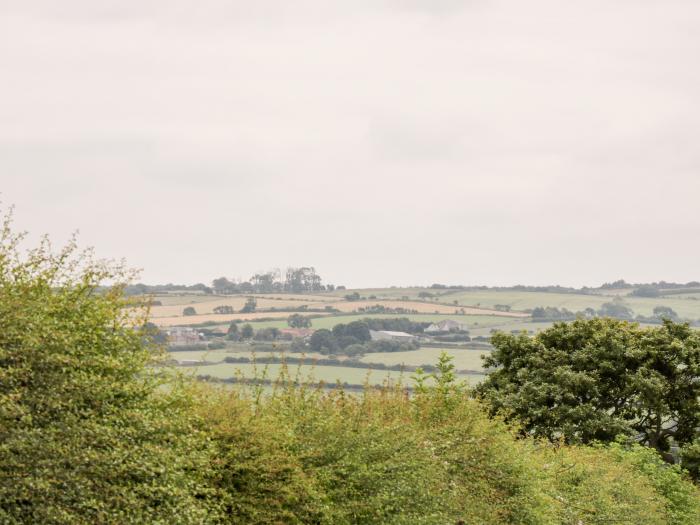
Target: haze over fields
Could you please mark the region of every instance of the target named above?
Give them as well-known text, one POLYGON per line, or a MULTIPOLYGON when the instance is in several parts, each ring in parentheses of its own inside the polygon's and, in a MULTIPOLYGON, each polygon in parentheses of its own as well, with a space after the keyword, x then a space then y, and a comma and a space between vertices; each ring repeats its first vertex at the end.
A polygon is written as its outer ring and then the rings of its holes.
POLYGON ((150 0, 135 2, 71 0, 4 0, 0 20, 0 163, 2 202, 17 205, 16 226, 60 240, 79 227, 82 244, 98 246, 101 255, 122 258, 144 269, 144 282, 194 282, 223 275, 243 277, 277 266, 315 265, 328 281, 356 287, 445 283, 502 285, 523 284, 595 285, 623 277, 631 282, 695 280, 700 263, 699 169, 700 3, 692 1, 447 1, 273 2, 150 0))

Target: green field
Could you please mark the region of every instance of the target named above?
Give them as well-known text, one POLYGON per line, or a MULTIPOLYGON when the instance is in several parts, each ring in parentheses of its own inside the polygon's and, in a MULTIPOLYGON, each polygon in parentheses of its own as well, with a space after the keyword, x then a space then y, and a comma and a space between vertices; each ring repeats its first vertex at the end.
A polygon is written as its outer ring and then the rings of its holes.
MULTIPOLYGON (((410 377, 412 373, 404 373, 397 371, 374 371, 370 369, 335 366, 291 365, 287 367, 289 374, 293 377, 312 382, 322 381, 327 383, 344 382, 351 384, 360 385, 366 382, 371 385, 382 385, 388 378, 394 382, 411 383, 410 377)), ((251 378, 263 376, 275 380, 285 368, 283 364, 270 364, 266 365, 219 363, 220 364, 197 366, 178 366, 177 370, 197 376, 206 375, 222 379, 237 377, 251 378)), ((460 374, 459 378, 471 384, 476 384, 483 379, 483 375, 460 374)))
POLYGON ((222 362, 228 355, 235 355, 226 349, 218 349, 214 350, 198 350, 176 351, 168 352, 168 358, 179 361, 195 361, 218 362, 222 362))
MULTIPOLYGON (((344 324, 368 318, 377 319, 407 318, 415 322, 438 322, 447 319, 452 319, 472 327, 490 327, 506 323, 513 323, 513 319, 496 316, 483 315, 459 315, 437 314, 363 314, 358 314, 329 316, 312 319, 312 328, 317 329, 325 328, 330 329, 339 324, 344 324)), ((273 327, 280 328, 284 328, 288 327, 286 319, 268 321, 250 322, 254 329, 268 328, 273 327)))
POLYGON ((402 352, 370 353, 366 354, 359 360, 369 363, 382 363, 388 365, 393 365, 402 364, 414 366, 418 366, 437 363, 440 354, 444 352, 453 357, 453 362, 458 370, 482 370, 482 363, 481 356, 487 354, 487 351, 455 348, 423 348, 413 351, 402 352))
POLYGON ((596 290, 596 294, 532 292, 525 291, 479 290, 472 291, 456 290, 436 290, 428 288, 390 288, 386 289, 367 289, 355 290, 363 296, 375 295, 379 299, 399 299, 403 297, 418 299, 418 293, 427 292, 434 294, 437 302, 450 305, 457 301, 458 306, 473 306, 492 308, 496 305, 509 305, 515 312, 542 306, 548 306, 568 309, 575 312, 590 307, 598 310, 603 303, 611 301, 615 296, 623 297, 628 306, 633 309, 635 314, 650 316, 654 307, 659 305, 671 307, 683 318, 700 319, 700 294, 696 293, 681 294, 655 298, 645 298, 628 296, 630 290, 596 290))
MULTIPOLYGON (((433 293, 437 302, 452 305, 455 300, 460 307, 475 306, 490 308, 500 305, 509 305, 515 312, 542 306, 565 308, 573 312, 581 311, 587 308, 599 309, 603 303, 611 301, 615 296, 622 296, 635 315, 651 316, 655 306, 666 306, 671 308, 683 319, 700 320, 700 293, 691 291, 665 297, 651 298, 630 297, 630 289, 608 290, 596 290, 596 294, 538 292, 503 290, 477 290, 473 291, 421 288, 408 288, 365 289, 357 290, 364 297, 374 296, 378 299, 396 300, 406 297, 412 300, 418 299, 421 292, 433 293)), ((469 327, 472 337, 490 335, 493 330, 499 330, 507 333, 523 330, 533 334, 551 326, 551 322, 532 323, 529 319, 506 318, 490 315, 418 314, 371 314, 354 313, 321 317, 312 319, 312 329, 332 329, 335 325, 367 318, 389 318, 406 317, 416 322, 432 322, 448 319, 460 321, 469 327)), ((165 304, 172 302, 182 303, 202 301, 212 297, 199 294, 173 296, 158 296, 165 304)), ((266 328, 287 328, 286 317, 267 321, 250 321, 255 330, 266 328)), ((341 296, 356 290, 345 290, 322 294, 329 298, 341 296)), ((218 327, 225 331, 229 323, 221 323, 208 328, 218 327)), ((313 296, 318 299, 320 294, 313 296)))
MULTIPOLYGON (((403 364, 412 366, 431 365, 437 363, 439 356, 443 351, 453 356, 456 369, 481 370, 481 356, 489 351, 446 347, 440 348, 426 347, 414 351, 367 353, 359 360, 366 363, 381 363, 387 365, 398 365, 403 364)), ((225 358, 230 356, 254 358, 262 356, 269 357, 269 353, 254 353, 247 349, 217 349, 215 350, 197 350, 169 352, 168 357, 177 361, 198 361, 212 363, 223 363, 225 358)), ((314 354, 303 354, 304 358, 310 363, 317 358, 326 358, 330 357, 314 354)), ((282 352, 273 355, 301 358, 302 354, 282 352)))

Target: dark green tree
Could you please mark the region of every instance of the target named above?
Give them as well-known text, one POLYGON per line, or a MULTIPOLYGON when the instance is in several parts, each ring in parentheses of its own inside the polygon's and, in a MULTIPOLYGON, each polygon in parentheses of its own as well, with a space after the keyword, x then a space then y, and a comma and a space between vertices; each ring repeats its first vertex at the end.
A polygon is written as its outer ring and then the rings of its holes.
POLYGON ((240 333, 241 339, 247 340, 252 338, 254 334, 254 330, 252 326, 252 325, 247 323, 242 326, 241 329, 240 333))
POLYGON ((237 321, 236 323, 235 321, 230 323, 227 332, 227 339, 232 340, 234 341, 239 339, 240 338, 238 326, 237 321))
POLYGON ((635 313, 625 303, 623 299, 619 298, 615 298, 613 301, 602 304, 600 308, 597 312, 599 316, 627 320, 631 320, 635 313))
POLYGON ((593 319, 557 324, 533 337, 497 333, 492 336, 493 353, 484 360, 485 367, 490 373, 477 390, 480 397, 487 402, 492 413, 502 413, 508 419, 517 421, 526 433, 554 440, 562 438, 569 442, 613 441, 619 434, 625 434, 661 452, 668 461, 671 439, 680 445, 692 442, 700 425, 700 335, 687 325, 665 321, 663 327, 642 329, 636 324, 610 319, 593 319))
POLYGON ((245 304, 244 305, 240 312, 243 313, 250 313, 255 312, 257 306, 257 302, 255 298, 256 297, 248 297, 245 304))
POLYGON ((333 335, 337 337, 345 336, 355 338, 356 342, 363 343, 371 340, 369 328, 367 323, 363 321, 354 321, 347 324, 340 324, 335 326, 332 331, 333 335))
POLYGON ((671 308, 666 306, 656 306, 653 310, 653 317, 659 320, 668 319, 674 321, 678 321, 679 317, 677 313, 671 308))
POLYGON ((288 327, 296 328, 306 328, 311 327, 311 318, 307 317, 296 313, 289 316, 287 320, 288 327))
POLYGON ((233 307, 229 305, 221 305, 213 308, 213 312, 217 314, 230 314, 234 313, 233 307))
POLYGON ((212 287, 214 292, 220 294, 225 294, 236 293, 237 289, 236 284, 225 277, 220 277, 212 281, 212 287))
POLYGON ((186 316, 192 316, 197 314, 197 313, 194 307, 190 306, 183 308, 183 315, 186 316))
POLYGON ((334 336, 333 336, 332 332, 326 329, 322 329, 314 332, 309 341, 309 347, 311 351, 323 354, 333 354, 339 352, 339 347, 334 336))

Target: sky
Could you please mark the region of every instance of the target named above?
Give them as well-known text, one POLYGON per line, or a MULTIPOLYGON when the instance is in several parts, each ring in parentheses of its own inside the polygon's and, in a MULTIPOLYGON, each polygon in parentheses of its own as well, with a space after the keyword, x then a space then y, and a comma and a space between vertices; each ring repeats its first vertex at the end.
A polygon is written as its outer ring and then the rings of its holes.
POLYGON ((62 242, 78 229, 80 243, 109 258, 126 258, 146 283, 206 283, 219 276, 242 279, 274 267, 314 266, 326 282, 356 287, 426 285, 433 283, 502 285, 525 284, 595 285, 621 278, 632 282, 700 280, 700 3, 695 0, 356 0, 352 2, 200 0, 0 0, 0 199, 4 208, 15 205, 15 227, 62 242))

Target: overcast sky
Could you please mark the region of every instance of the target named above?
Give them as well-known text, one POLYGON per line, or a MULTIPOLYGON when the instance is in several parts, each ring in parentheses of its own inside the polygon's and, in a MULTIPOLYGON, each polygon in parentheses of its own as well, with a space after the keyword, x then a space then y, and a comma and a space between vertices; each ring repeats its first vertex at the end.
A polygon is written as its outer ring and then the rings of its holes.
POLYGON ((81 243, 142 268, 144 282, 206 282, 221 275, 243 278, 276 266, 314 265, 327 282, 355 287, 444 283, 593 285, 619 278, 635 281, 700 279, 700 3, 696 0, 357 0, 351 1, 123 0, 0 0, 0 200, 16 206, 16 227, 62 240, 79 229, 81 243))

